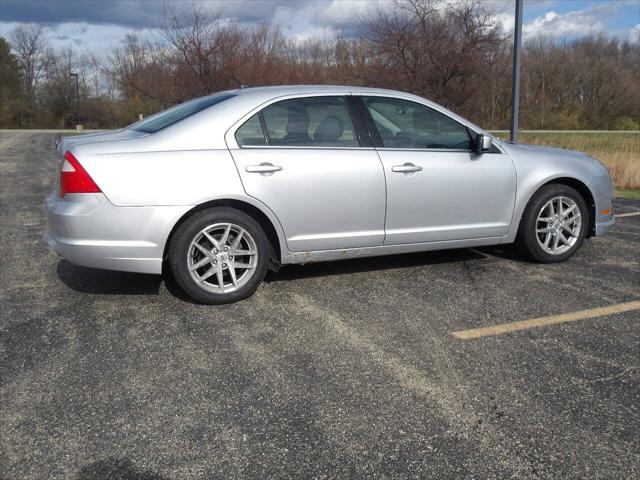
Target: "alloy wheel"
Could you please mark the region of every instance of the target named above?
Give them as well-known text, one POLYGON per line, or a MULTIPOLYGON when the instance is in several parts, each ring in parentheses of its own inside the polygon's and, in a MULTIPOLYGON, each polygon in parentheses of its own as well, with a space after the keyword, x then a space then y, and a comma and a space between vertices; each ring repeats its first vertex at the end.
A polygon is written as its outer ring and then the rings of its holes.
POLYGON ((221 294, 233 292, 241 288, 251 279, 255 272, 258 264, 258 250, 256 242, 250 233, 242 227, 231 223, 217 223, 206 227, 196 234, 190 244, 187 255, 187 263, 189 274, 196 284, 208 291, 221 294))
POLYGON ((559 255, 565 253, 573 247, 578 241, 580 235, 582 222, 582 214, 577 203, 571 198, 564 196, 557 196, 546 202, 539 212, 536 222, 536 236, 539 246, 546 252, 553 255, 559 255))

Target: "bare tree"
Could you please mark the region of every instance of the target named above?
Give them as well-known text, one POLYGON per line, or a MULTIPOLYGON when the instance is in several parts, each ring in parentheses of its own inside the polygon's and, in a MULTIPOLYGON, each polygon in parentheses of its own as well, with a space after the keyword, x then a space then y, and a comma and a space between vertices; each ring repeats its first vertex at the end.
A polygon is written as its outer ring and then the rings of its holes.
POLYGON ((74 51, 70 46, 59 50, 58 52, 49 51, 46 61, 46 65, 43 72, 41 84, 38 90, 39 98, 41 105, 45 107, 47 114, 51 116, 56 127, 63 128, 74 112, 77 107, 75 85, 71 80, 70 73, 76 70, 76 55, 74 51))
POLYGON ((47 66, 47 62, 49 58, 50 48, 45 38, 41 27, 34 25, 19 25, 12 31, 10 36, 12 47, 17 59, 20 70, 23 87, 22 90, 25 96, 25 101, 28 108, 27 117, 29 122, 33 116, 35 111, 36 91, 38 84, 47 66))
POLYGON ((19 115, 20 107, 20 98, 21 88, 18 62, 15 56, 11 51, 9 43, 4 38, 0 37, 0 124, 3 128, 13 126, 16 119, 19 115))
POLYGON ((233 32, 221 24, 219 14, 207 14, 200 5, 192 4, 188 9, 178 12, 172 7, 165 7, 163 35, 169 44, 175 51, 178 57, 179 66, 183 68, 185 76, 183 80, 191 83, 191 87, 200 94, 205 94, 216 90, 221 81, 221 76, 229 73, 224 71, 223 50, 232 39, 233 32))
POLYGON ((401 75, 407 88, 413 91, 430 97, 446 106, 462 107, 476 93, 470 86, 477 78, 489 56, 503 41, 495 15, 477 0, 462 1, 453 3, 436 0, 395 0, 391 12, 379 11, 376 17, 364 25, 363 36, 376 47, 378 55, 382 56, 388 66, 401 75))

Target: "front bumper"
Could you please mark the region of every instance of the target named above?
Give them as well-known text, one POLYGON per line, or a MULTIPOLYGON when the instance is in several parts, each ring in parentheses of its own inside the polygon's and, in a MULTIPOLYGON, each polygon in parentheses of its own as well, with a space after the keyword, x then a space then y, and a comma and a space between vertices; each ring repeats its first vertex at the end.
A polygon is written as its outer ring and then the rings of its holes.
POLYGON ((613 201, 614 195, 612 182, 609 174, 597 177, 589 185, 591 192, 593 193, 595 205, 595 236, 601 236, 607 234, 615 224, 615 219, 613 211, 613 201))
POLYGON ((102 194, 68 194, 62 200, 54 193, 45 200, 45 209, 47 220, 47 227, 43 235, 44 239, 53 250, 68 261, 83 266, 112 270, 158 274, 162 273, 162 260, 165 244, 171 230, 181 216, 192 207, 184 206, 116 207, 102 194))
POLYGON ((598 236, 606 235, 616 223, 615 218, 616 217, 612 217, 610 220, 598 223, 596 223, 595 228, 595 235, 598 236))

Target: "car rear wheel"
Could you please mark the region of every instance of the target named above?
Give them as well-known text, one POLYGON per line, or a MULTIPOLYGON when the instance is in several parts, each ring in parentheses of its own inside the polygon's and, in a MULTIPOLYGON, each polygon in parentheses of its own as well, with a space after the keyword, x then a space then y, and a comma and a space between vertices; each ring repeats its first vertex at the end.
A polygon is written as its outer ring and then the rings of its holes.
POLYGON ((516 242, 518 249, 522 254, 535 261, 543 263, 555 263, 564 261, 573 255, 580 247, 586 235, 586 231, 589 224, 589 215, 586 203, 581 195, 574 189, 566 185, 552 184, 540 189, 532 198, 526 208, 522 218, 516 242))
POLYGON ((178 227, 171 241, 169 252, 169 262, 174 276, 179 286, 189 295, 200 302, 208 304, 222 304, 241 300, 253 294, 265 276, 268 264, 269 243, 260 225, 253 218, 242 212, 231 208, 217 207, 198 212, 189 218, 178 227))

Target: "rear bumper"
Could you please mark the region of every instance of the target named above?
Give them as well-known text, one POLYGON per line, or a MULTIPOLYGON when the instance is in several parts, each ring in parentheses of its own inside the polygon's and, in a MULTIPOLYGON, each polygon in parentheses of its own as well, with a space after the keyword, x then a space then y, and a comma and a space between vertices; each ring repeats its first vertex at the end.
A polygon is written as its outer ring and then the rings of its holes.
POLYGON ((44 233, 44 239, 53 250, 68 261, 83 266, 112 270, 158 274, 162 273, 162 260, 165 244, 171 230, 180 217, 189 210, 189 206, 172 207, 168 206, 155 207, 117 207, 111 204, 103 194, 69 194, 62 200, 55 193, 45 199, 45 209, 47 220, 47 227, 44 233))

